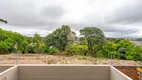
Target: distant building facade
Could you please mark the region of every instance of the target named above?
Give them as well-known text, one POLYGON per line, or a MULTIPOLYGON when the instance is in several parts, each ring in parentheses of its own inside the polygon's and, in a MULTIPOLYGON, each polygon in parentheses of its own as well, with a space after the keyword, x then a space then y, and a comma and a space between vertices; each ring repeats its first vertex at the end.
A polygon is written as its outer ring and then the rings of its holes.
POLYGON ((70 41, 75 41, 76 35, 75 37, 75 33, 71 31, 71 33, 70 31, 68 35, 67 36, 67 40, 70 41))

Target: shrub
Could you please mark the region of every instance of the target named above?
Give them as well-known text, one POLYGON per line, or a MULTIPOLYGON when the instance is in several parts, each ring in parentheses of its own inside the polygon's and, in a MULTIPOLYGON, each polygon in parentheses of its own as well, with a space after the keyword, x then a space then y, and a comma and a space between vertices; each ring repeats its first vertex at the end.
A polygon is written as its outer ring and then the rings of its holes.
POLYGON ((134 60, 137 61, 142 61, 142 57, 141 53, 137 53, 135 54, 134 55, 134 60))
POLYGON ((49 54, 51 54, 51 55, 58 52, 58 49, 54 48, 49 48, 48 52, 49 50, 49 54))
POLYGON ((59 50, 56 48, 51 48, 47 47, 44 49, 44 53, 46 53, 52 55, 58 52, 59 50))
POLYGON ((28 46, 27 51, 28 49, 28 53, 35 53, 35 49, 34 51, 35 47, 33 46, 28 46))
POLYGON ((137 61, 142 61, 142 47, 141 46, 137 46, 136 49, 136 53, 134 55, 134 60, 137 61))
POLYGON ((73 56, 74 54, 74 52, 68 48, 66 48, 65 51, 62 52, 62 55, 65 56, 73 56))
POLYGON ((45 47, 44 49, 44 53, 48 53, 49 51, 48 52, 49 48, 50 47, 45 47))
POLYGON ((108 54, 107 54, 101 50, 100 50, 96 52, 96 56, 94 57, 103 58, 107 58, 108 56, 108 54))
POLYGON ((6 42, 0 41, 0 53, 3 53, 1 54, 6 53, 8 52, 8 46, 6 42))
POLYGON ((118 49, 119 55, 119 59, 127 60, 126 59, 126 48, 122 48, 124 47, 118 49))
POLYGON ((131 55, 125 57, 127 58, 125 59, 130 60, 134 60, 133 56, 129 56, 131 55))
POLYGON ((44 45, 46 44, 40 44, 39 47, 40 52, 43 53, 46 46, 44 45))
POLYGON ((83 56, 87 54, 88 50, 88 49, 86 45, 71 45, 66 53, 68 55, 83 55, 83 56))

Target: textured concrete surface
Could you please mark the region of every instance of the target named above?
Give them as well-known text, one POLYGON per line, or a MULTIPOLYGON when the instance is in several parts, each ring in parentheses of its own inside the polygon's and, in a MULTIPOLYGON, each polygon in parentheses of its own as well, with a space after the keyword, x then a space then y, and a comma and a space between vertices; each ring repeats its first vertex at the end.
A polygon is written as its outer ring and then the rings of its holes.
POLYGON ((110 67, 108 66, 40 66, 36 65, 38 66, 19 66, 19 80, 110 80, 110 67))
POLYGON ((33 64, 35 65, 29 64, 24 64, 22 65, 20 64, 6 70, 0 73, 0 80, 132 80, 127 76, 113 67, 108 65, 77 65, 78 64, 70 65, 59 65, 43 65, 33 64))
POLYGON ((142 80, 142 73, 140 73, 140 80, 142 80))
POLYGON ((4 79, 9 80, 18 80, 18 66, 13 66, 15 67, 12 67, 0 73, 0 75, 1 79, 6 80, 4 79))
POLYGON ((0 66, 0 73, 10 68, 11 67, 13 66, 0 66))
POLYGON ((115 68, 111 66, 110 71, 111 76, 110 74, 111 80, 134 80, 130 78, 123 73, 118 70, 115 68))

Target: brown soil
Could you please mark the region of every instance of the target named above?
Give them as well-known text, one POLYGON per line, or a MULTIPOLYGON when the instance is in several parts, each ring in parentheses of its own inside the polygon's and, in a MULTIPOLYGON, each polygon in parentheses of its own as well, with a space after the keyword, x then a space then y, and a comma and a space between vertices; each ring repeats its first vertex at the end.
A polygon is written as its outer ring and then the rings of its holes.
POLYGON ((14 54, 11 54, 7 55, 0 55, 0 64, 108 64, 116 66, 136 66, 141 64, 139 63, 134 61, 126 60, 118 60, 102 59, 97 58, 82 56, 69 56, 71 57, 56 55, 51 55, 35 54, 19 54, 21 55, 14 54))
POLYGON ((116 68, 128 76, 134 80, 139 80, 139 73, 136 68, 138 67, 132 66, 116 66, 116 68))

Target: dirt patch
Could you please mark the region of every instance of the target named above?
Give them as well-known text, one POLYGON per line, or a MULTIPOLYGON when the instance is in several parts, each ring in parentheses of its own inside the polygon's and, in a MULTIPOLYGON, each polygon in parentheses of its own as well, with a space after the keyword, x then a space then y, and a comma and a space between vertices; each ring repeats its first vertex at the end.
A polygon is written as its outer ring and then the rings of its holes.
POLYGON ((136 68, 138 67, 134 66, 116 66, 116 68, 128 76, 134 80, 142 80, 140 79, 139 78, 139 73, 137 69, 136 68))
POLYGON ((116 60, 112 59, 114 60, 106 59, 97 58, 82 56, 69 56, 71 57, 57 55, 53 55, 37 54, 19 54, 21 55, 14 54, 11 54, 7 55, 0 55, 0 64, 110 64, 115 66, 119 66, 117 65, 122 66, 122 65, 125 66, 134 66, 141 65, 137 62, 128 60, 116 60))

